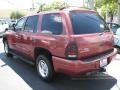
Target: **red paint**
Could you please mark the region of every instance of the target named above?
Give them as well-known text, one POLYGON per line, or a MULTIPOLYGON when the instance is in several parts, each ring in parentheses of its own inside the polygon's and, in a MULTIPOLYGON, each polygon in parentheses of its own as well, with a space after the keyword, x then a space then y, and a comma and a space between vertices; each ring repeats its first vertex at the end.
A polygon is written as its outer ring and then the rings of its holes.
MULTIPOLYGON (((81 61, 81 58, 88 58, 91 56, 97 55, 106 51, 114 48, 112 39, 111 39, 113 35, 111 32, 107 32, 103 34, 100 38, 99 33, 90 34, 74 35, 73 36, 73 32, 71 22, 68 13, 68 12, 72 10, 65 10, 61 11, 56 11, 44 12, 36 14, 37 15, 39 15, 39 18, 37 28, 37 33, 33 33, 21 31, 17 32, 12 31, 8 31, 4 34, 4 38, 8 39, 9 47, 12 49, 17 51, 25 56, 30 58, 33 60, 35 60, 35 56, 34 52, 35 48, 43 48, 47 50, 51 53, 53 61, 53 65, 56 72, 60 72, 70 74, 80 74, 84 72, 85 73, 87 72, 96 70, 100 68, 99 63, 100 59, 95 60, 90 62, 87 62, 81 61), (41 28, 42 18, 44 14, 48 14, 51 13, 57 13, 61 14, 62 18, 63 26, 63 31, 61 35, 55 35, 41 34, 41 28), (74 41, 76 43, 78 51, 78 56, 76 60, 68 60, 66 57, 66 49, 69 43, 74 41), (33 37, 36 41, 33 43, 32 41, 33 37), (20 38, 15 38, 16 36, 16 35, 20 38), (99 45, 103 44, 102 45, 102 46, 99 45)), ((116 50, 113 54, 113 52, 105 57, 110 61, 112 60, 112 57, 116 55, 116 50)), ((96 12, 84 9, 79 9, 79 11, 84 12, 91 12, 95 13, 96 12)), ((27 19, 28 16, 24 17, 27 19)))
MULTIPOLYGON (((72 76, 81 74, 85 74, 85 73, 94 71, 99 70, 100 66, 100 59, 96 59, 96 60, 90 62, 86 62, 79 60, 71 60, 63 59, 58 57, 54 57, 53 55, 53 62, 54 68, 56 72, 64 73, 72 76)), ((114 58, 117 53, 117 50, 115 49, 113 50, 115 51, 110 54, 104 57, 107 58, 108 62, 108 65, 110 63, 113 58, 114 58)))

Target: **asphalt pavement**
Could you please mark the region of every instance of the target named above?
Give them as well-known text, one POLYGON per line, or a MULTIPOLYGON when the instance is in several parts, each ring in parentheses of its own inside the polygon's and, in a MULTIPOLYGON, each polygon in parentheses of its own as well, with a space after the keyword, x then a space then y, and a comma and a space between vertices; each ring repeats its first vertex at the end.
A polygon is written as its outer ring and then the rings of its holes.
POLYGON ((120 90, 120 55, 117 55, 114 59, 111 64, 110 64, 106 67, 107 71, 104 73, 94 73, 90 75, 86 76, 80 76, 79 78, 71 77, 65 75, 59 74, 54 82, 48 83, 45 82, 40 79, 37 73, 36 68, 24 62, 18 58, 17 57, 11 58, 7 58, 4 53, 3 44, 1 38, 0 41, 0 90, 120 90))

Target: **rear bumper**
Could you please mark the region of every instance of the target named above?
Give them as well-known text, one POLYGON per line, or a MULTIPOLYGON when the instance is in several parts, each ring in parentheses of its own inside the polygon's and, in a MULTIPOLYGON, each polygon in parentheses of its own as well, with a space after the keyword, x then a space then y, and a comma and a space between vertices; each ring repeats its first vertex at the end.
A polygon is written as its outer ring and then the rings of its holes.
MULTIPOLYGON (((58 72, 70 75, 73 75, 71 76, 76 75, 83 74, 89 72, 95 71, 100 69, 100 62, 101 58, 90 62, 86 62, 79 60, 74 60, 76 61, 72 60, 73 61, 65 59, 53 56, 52 58, 53 62, 53 64, 55 72, 58 72)), ((102 58, 107 58, 108 65, 110 63, 112 59, 116 56, 117 52, 117 51, 115 48, 114 51, 108 55, 107 55, 102 58)))

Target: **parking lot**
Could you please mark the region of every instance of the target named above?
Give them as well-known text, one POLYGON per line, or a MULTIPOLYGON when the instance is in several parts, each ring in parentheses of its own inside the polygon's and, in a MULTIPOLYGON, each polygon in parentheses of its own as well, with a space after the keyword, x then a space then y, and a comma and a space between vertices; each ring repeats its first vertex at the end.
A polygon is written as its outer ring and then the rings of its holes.
POLYGON ((3 46, 2 39, 0 39, 0 90, 120 90, 120 55, 117 55, 110 65, 107 66, 107 72, 103 73, 96 73, 86 76, 80 76, 79 78, 71 77, 64 75, 58 75, 55 81, 50 83, 46 83, 41 80, 37 74, 36 68, 22 61, 18 58, 16 57, 12 58, 8 58, 5 56, 3 46))

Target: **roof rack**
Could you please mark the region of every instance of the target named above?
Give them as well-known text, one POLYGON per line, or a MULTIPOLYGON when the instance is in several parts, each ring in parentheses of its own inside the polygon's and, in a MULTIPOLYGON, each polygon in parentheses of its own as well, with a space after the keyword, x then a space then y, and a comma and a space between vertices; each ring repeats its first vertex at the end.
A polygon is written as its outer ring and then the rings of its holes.
POLYGON ((63 7, 58 10, 63 10, 69 8, 83 8, 87 9, 92 10, 92 9, 85 7, 73 6, 66 6, 68 7, 63 7))
MULTIPOLYGON (((56 10, 63 10, 71 8, 82 8, 92 10, 92 9, 84 7, 74 6, 65 6, 67 7, 63 7, 59 9, 56 10)), ((41 12, 42 11, 38 11, 37 13, 41 12)))

